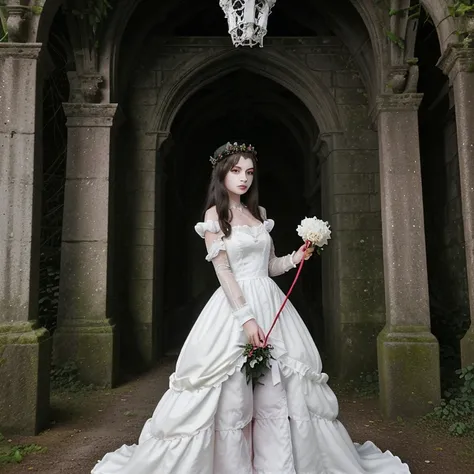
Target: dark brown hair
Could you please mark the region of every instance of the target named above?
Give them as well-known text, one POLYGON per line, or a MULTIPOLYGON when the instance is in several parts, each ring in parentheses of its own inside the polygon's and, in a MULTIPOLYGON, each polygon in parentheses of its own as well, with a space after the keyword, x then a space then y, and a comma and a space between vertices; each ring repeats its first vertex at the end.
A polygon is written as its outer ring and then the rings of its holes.
POLYGON ((253 182, 247 193, 242 196, 241 201, 256 219, 263 222, 259 207, 258 185, 256 161, 252 153, 236 153, 225 158, 218 162, 213 169, 208 191, 205 209, 206 211, 215 205, 218 217, 219 225, 225 236, 229 237, 232 231, 230 221, 232 218, 232 212, 229 208, 229 198, 227 189, 224 183, 228 173, 239 161, 241 157, 252 159, 254 168, 253 182))

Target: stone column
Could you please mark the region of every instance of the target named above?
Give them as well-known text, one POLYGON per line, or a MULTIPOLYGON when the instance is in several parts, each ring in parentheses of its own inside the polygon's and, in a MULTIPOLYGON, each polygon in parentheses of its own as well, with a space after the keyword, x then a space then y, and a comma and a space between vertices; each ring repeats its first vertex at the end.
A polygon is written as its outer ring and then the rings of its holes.
POLYGON ((162 192, 163 168, 162 163, 157 163, 157 152, 170 134, 161 131, 157 133, 147 133, 149 144, 147 149, 137 150, 134 154, 128 181, 128 188, 130 208, 129 215, 131 229, 131 240, 128 254, 131 264, 130 284, 129 291, 130 324, 131 332, 130 337, 134 338, 134 346, 138 353, 133 356, 138 356, 137 361, 145 366, 150 366, 157 360, 160 340, 163 336, 162 326, 163 322, 157 311, 163 306, 155 303, 155 298, 162 295, 162 286, 161 275, 157 276, 155 269, 156 261, 162 242, 162 225, 164 209, 161 201, 163 197, 162 192))
POLYGON ((109 260, 111 207, 110 202, 111 168, 110 164, 111 130, 117 105, 113 104, 65 103, 63 106, 67 117, 68 143, 61 258, 60 295, 58 313, 58 325, 54 338, 54 362, 60 366, 71 360, 78 364, 81 380, 100 386, 112 387, 115 382, 118 363, 118 346, 113 315, 109 314, 110 276, 109 260))
POLYGON ((461 194, 464 233, 469 302, 470 306, 471 326, 461 341, 461 360, 464 367, 474 363, 474 326, 472 322, 474 315, 474 124, 474 48, 466 48, 461 45, 451 45, 440 60, 439 66, 449 77, 454 93, 457 135, 461 194))
POLYGON ((358 379, 361 373, 372 373, 376 368, 376 341, 385 320, 383 292, 383 273, 379 186, 379 172, 376 135, 373 131, 373 139, 363 148, 352 148, 353 140, 346 141, 342 133, 322 136, 327 145, 322 147, 318 154, 321 160, 322 217, 330 222, 332 230, 332 240, 322 256, 323 276, 323 301, 327 350, 331 356, 329 360, 331 374, 343 381, 358 379))
POLYGON ((421 178, 418 126, 418 109, 423 94, 385 94, 378 97, 376 108, 378 123, 384 273, 386 316, 386 325, 378 337, 378 363, 380 379, 381 406, 383 415, 388 418, 400 416, 418 416, 427 413, 440 399, 439 348, 437 341, 430 331, 430 317, 421 178))
POLYGON ((0 269, 0 432, 12 432, 32 435, 38 433, 49 422, 49 389, 50 341, 49 332, 37 325, 39 262, 40 207, 42 166, 39 153, 35 153, 38 124, 36 120, 37 88, 37 62, 42 44, 0 43, 0 269))

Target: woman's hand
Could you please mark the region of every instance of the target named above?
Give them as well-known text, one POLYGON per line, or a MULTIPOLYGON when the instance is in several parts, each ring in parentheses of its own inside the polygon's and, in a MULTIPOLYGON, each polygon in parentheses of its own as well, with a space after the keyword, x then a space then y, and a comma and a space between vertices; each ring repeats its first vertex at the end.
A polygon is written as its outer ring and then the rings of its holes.
POLYGON ((255 347, 262 347, 265 339, 265 335, 263 331, 260 327, 256 322, 255 319, 251 319, 244 324, 243 327, 249 342, 251 344, 255 347))
POLYGON ((314 251, 314 247, 308 247, 305 251, 306 244, 303 244, 295 253, 293 256, 293 262, 297 265, 301 262, 303 258, 307 260, 311 257, 314 251))

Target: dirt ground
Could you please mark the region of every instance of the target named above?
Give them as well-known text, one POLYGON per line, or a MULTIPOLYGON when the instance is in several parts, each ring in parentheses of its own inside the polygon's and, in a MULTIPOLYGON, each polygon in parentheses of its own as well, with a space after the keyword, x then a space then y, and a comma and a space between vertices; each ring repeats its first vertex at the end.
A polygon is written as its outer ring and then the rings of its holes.
MULTIPOLYGON (((14 444, 35 443, 48 449, 45 453, 28 455, 20 464, 0 466, 1 474, 37 473, 52 474, 72 473, 77 474, 89 474, 95 462, 107 452, 114 450, 123 444, 133 444, 137 439, 144 421, 152 414, 157 402, 168 386, 168 377, 174 367, 175 359, 167 359, 147 374, 111 391, 90 392, 52 397, 53 423, 50 429, 35 437, 13 437, 5 441, 14 444)), ((474 474, 474 438, 455 438, 448 435, 435 425, 417 421, 388 423, 381 420, 376 399, 362 399, 344 394, 340 396, 340 418, 355 441, 362 442, 369 438, 383 450, 389 449, 410 465, 412 474, 474 474)))

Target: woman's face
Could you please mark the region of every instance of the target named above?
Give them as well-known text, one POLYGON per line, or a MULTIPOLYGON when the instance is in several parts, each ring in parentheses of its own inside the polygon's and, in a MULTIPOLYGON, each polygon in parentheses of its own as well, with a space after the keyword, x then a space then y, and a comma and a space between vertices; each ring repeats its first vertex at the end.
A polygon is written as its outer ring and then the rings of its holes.
POLYGON ((230 169, 225 178, 224 184, 229 193, 231 193, 240 196, 246 193, 252 185, 254 172, 254 165, 252 159, 241 156, 238 162, 230 169))

